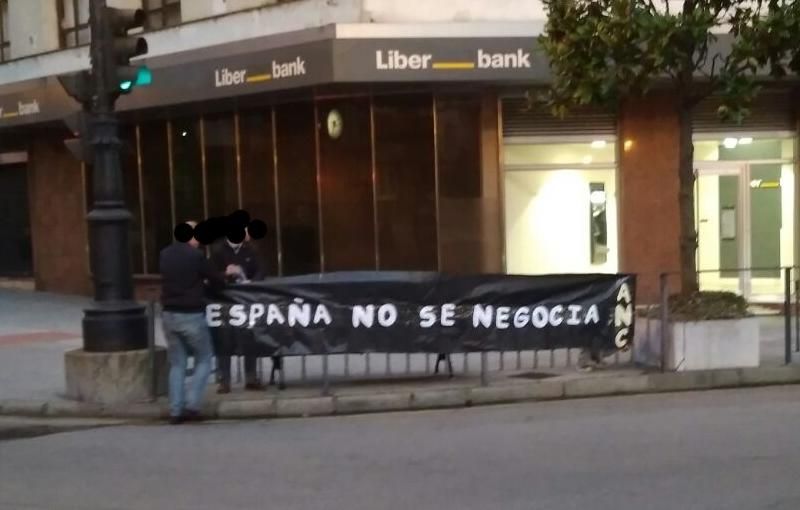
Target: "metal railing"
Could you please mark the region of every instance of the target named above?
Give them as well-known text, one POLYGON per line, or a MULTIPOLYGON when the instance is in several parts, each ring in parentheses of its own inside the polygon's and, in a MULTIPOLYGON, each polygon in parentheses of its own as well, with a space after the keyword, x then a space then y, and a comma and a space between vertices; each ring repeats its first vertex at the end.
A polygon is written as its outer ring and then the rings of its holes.
MULTIPOLYGON (((717 291, 728 290, 743 295, 743 289, 738 284, 735 291, 729 288, 711 288, 703 286, 702 275, 715 274, 737 275, 726 279, 730 281, 736 279, 743 281, 741 276, 750 277, 755 273, 771 272, 779 275, 773 284, 778 292, 771 293, 772 299, 765 302, 751 299, 747 302, 752 307, 763 307, 763 310, 773 312, 763 316, 781 317, 783 324, 782 339, 782 350, 780 362, 787 365, 793 362, 793 353, 800 353, 800 267, 760 267, 707 269, 696 271, 701 282, 701 290, 717 291)), ((660 297, 657 309, 659 335, 661 339, 666 338, 673 323, 669 307, 669 299, 673 289, 669 281, 680 276, 679 272, 666 272, 659 275, 660 297)), ((764 333, 765 324, 760 324, 759 340, 762 346, 774 347, 777 339, 773 333, 774 325, 770 323, 767 328, 771 330, 764 333)), ((765 356, 762 352, 760 363, 765 364, 778 362, 777 353, 768 348, 765 356)), ((662 344, 660 366, 661 371, 666 371, 667 356, 662 344)), ((653 306, 646 308, 644 316, 650 320, 655 316, 653 306)), ((650 336, 650 324, 642 324, 643 320, 637 325, 638 337, 643 325, 650 336)))
MULTIPOLYGON (((353 354, 289 355, 279 357, 280 370, 274 370, 275 358, 261 357, 256 365, 258 380, 265 382, 269 381, 280 388, 297 385, 304 387, 319 386, 323 395, 328 395, 334 383, 356 384, 367 383, 387 383, 424 378, 433 381, 437 376, 455 379, 478 378, 483 386, 489 386, 493 374, 505 374, 509 376, 543 377, 557 374, 565 370, 576 369, 581 348, 564 348, 558 349, 517 351, 456 353, 445 355, 430 353, 407 353, 399 354, 377 353, 353 354), (555 371, 550 374, 536 371, 555 371)), ((156 358, 159 345, 156 324, 159 315, 157 304, 151 301, 146 304, 149 322, 148 333, 148 344, 151 356, 151 397, 156 399, 160 389, 156 358)), ((632 351, 617 351, 605 359, 605 367, 618 367, 629 366, 632 362, 632 351)), ((243 355, 233 354, 232 359, 231 381, 240 384, 245 380, 244 359, 243 355)), ((217 372, 216 357, 214 363, 214 376, 217 372)))

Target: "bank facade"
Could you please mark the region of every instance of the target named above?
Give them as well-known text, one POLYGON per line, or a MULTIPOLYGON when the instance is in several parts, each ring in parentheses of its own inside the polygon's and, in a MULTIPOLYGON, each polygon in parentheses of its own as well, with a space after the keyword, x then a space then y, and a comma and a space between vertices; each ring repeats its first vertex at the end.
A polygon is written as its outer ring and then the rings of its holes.
MULTIPOLYGON (((538 48, 536 26, 511 21, 453 22, 429 24, 337 23, 149 57, 154 84, 122 98, 125 191, 131 212, 130 253, 140 297, 154 295, 158 287, 158 253, 170 240, 176 222, 222 215, 242 207, 267 223, 270 231, 259 247, 270 274, 282 275, 349 270, 434 270, 457 273, 511 273, 518 274, 628 272, 639 274, 639 295, 646 301, 656 299, 659 273, 678 269, 678 126, 671 96, 659 93, 625 104, 618 112, 585 108, 560 121, 526 99, 548 87, 548 64, 538 48)), ((793 265, 797 254, 795 173, 797 128, 792 87, 767 87, 744 126, 725 125, 715 120, 713 97, 699 107, 695 115, 698 257, 703 288, 741 291, 754 300, 778 300, 783 289, 780 266, 793 265), (737 274, 740 266, 760 269, 737 274)), ((85 216, 92 202, 92 168, 77 163, 62 144, 70 135, 60 120, 76 109, 52 75, 0 86, 0 195, 8 207, 2 238, 11 240, 0 265, 0 275, 32 278, 38 289, 88 294, 91 288, 85 216)))

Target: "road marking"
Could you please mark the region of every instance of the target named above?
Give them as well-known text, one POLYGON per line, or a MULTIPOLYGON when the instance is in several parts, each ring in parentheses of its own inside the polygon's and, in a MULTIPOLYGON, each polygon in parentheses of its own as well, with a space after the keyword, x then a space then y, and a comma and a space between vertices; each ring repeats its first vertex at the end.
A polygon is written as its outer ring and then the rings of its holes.
POLYGON ((12 345, 16 345, 32 343, 44 343, 75 339, 80 338, 80 334, 61 331, 36 331, 38 332, 18 333, 14 334, 0 335, 0 347, 12 345))

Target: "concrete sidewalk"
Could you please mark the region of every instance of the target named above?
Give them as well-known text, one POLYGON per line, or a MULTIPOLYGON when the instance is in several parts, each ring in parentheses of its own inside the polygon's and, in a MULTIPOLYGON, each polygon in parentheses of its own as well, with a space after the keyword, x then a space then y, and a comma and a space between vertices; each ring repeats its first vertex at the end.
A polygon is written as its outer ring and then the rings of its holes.
MULTIPOLYGON (((322 415, 466 406, 519 401, 665 391, 677 391, 768 384, 800 384, 800 365, 783 367, 783 325, 781 317, 764 317, 762 321, 762 367, 755 369, 666 374, 646 372, 627 364, 589 373, 578 373, 569 361, 574 363, 578 352, 532 353, 506 353, 501 360, 497 353, 491 353, 489 387, 480 386, 479 356, 454 356, 456 375, 453 379, 426 373, 432 366, 432 358, 425 355, 372 355, 370 372, 366 375, 365 356, 349 356, 346 363, 354 378, 344 377, 344 356, 330 356, 331 390, 329 396, 321 396, 321 362, 319 357, 309 357, 304 364, 297 357, 287 362, 288 390, 279 392, 273 387, 265 392, 244 392, 239 389, 221 399, 209 389, 208 414, 222 418, 231 418, 322 415), (387 358, 391 369, 389 376, 386 370, 387 358)), ((158 418, 166 413, 165 399, 117 408, 104 408, 80 404, 64 398, 63 354, 69 350, 79 348, 82 311, 90 302, 86 298, 0 289, 0 415, 148 418, 158 418)), ((157 344, 165 344, 157 326, 157 344)))

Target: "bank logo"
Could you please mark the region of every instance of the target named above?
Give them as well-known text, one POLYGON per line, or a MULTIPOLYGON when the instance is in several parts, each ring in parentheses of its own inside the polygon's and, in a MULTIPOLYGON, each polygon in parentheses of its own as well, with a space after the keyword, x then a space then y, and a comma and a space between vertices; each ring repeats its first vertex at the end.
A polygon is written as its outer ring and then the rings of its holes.
POLYGON ((12 118, 22 116, 35 115, 41 113, 41 109, 37 99, 28 102, 18 101, 16 111, 7 111, 4 107, 0 107, 0 118, 12 118))
POLYGON ((247 69, 230 70, 226 67, 220 69, 216 69, 214 73, 215 87, 218 88, 234 86, 290 78, 305 76, 307 73, 306 62, 302 57, 298 57, 291 61, 277 61, 273 60, 270 68, 270 72, 262 74, 249 74, 247 69))
POLYGON ((478 49, 474 59, 461 61, 436 60, 431 53, 407 53, 394 49, 376 51, 376 69, 382 71, 425 70, 431 69, 436 70, 464 70, 487 69, 500 70, 531 69, 531 53, 520 48, 513 52, 488 52, 482 49, 478 49))
POLYGON ((247 70, 236 70, 232 71, 227 68, 224 68, 220 70, 215 70, 215 84, 216 88, 238 85, 245 83, 247 74, 247 70))

